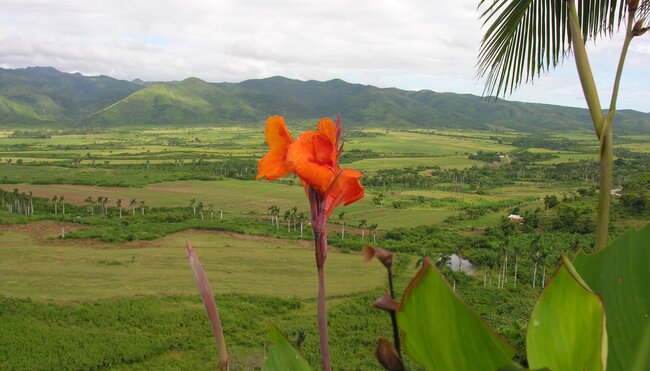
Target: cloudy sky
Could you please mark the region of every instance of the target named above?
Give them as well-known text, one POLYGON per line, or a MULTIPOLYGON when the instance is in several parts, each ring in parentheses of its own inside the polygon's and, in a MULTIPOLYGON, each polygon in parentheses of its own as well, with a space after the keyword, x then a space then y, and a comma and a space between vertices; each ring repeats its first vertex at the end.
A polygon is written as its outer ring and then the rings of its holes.
MULTIPOLYGON (((340 78, 350 82, 414 90, 427 89, 437 91, 482 94, 484 80, 476 79, 476 58, 482 34, 476 8, 477 0, 335 0, 323 1, 301 0, 51 0, 2 0, 0 19, 0 66, 6 68, 33 66, 52 66, 63 71, 95 75, 103 74, 123 79, 178 80, 193 76, 212 82, 237 81, 278 75, 305 80, 340 78)), ((520 89, 507 99, 577 106, 585 106, 573 62, 567 59, 564 66, 520 89)), ((650 112, 650 35, 634 39, 629 53, 619 98, 619 107, 650 112)), ((620 36, 588 46, 598 87, 603 91, 610 91, 621 43, 620 36)), ((602 94, 603 106, 608 106, 609 94, 602 94)))

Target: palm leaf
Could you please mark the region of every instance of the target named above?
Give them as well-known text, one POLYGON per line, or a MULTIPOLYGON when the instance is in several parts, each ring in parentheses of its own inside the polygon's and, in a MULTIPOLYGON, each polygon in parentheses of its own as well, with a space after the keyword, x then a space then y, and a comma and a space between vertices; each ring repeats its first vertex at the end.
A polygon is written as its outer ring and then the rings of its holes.
POLYGON ((650 25, 650 0, 644 0, 639 6, 636 13, 636 19, 639 20, 643 19, 644 20, 646 25, 650 25))
MULTIPOLYGON (((528 82, 560 64, 569 53, 571 44, 568 21, 568 0, 480 0, 478 7, 484 9, 480 17, 484 20, 483 26, 488 26, 480 47, 478 66, 478 75, 486 78, 484 94, 499 96, 511 93, 524 82, 528 82)), ((614 29, 619 27, 625 13, 625 0, 577 0, 577 11, 581 26, 584 40, 594 40, 600 36, 613 34, 614 29)))

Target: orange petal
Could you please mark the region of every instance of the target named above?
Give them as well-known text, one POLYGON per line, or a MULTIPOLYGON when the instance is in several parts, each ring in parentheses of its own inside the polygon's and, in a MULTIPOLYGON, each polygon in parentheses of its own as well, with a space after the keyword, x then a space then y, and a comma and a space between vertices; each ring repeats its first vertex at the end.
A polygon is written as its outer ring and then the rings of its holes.
POLYGON ((289 147, 287 155, 287 161, 295 173, 304 181, 319 191, 323 193, 327 191, 335 177, 335 171, 329 160, 331 157, 328 151, 333 151, 333 146, 327 144, 329 141, 317 132, 313 131, 306 131, 289 147), (321 162, 322 158, 328 160, 325 164, 321 162))
POLYGON ((257 179, 265 177, 269 180, 273 180, 284 176, 291 171, 291 166, 286 163, 286 157, 289 145, 293 142, 292 137, 286 126, 284 119, 280 116, 272 116, 267 119, 267 123, 265 129, 266 142, 269 147, 269 152, 258 163, 258 172, 257 179))
POLYGON ((325 136, 320 134, 313 136, 313 146, 314 158, 317 163, 324 165, 334 166, 333 154, 335 153, 335 148, 332 142, 325 136))
POLYGON ((365 192, 359 180, 364 175, 357 171, 352 169, 343 169, 336 182, 336 183, 329 192, 326 199, 327 205, 327 212, 328 217, 336 207, 342 204, 346 206, 364 197, 365 192))
POLYGON ((323 118, 319 120, 317 127, 317 131, 325 136, 329 139, 333 146, 336 146, 336 135, 337 129, 335 125, 331 119, 327 118, 323 118))
POLYGON ((267 119, 267 123, 265 129, 265 133, 267 144, 270 149, 285 148, 285 153, 287 148, 293 141, 292 137, 286 126, 284 118, 280 116, 272 116, 267 119))
POLYGON ((281 148, 276 149, 271 149, 258 163, 258 172, 257 179, 264 177, 268 180, 272 180, 280 178, 288 174, 292 170, 290 165, 286 161, 286 151, 281 148))
POLYGON ((329 188, 335 177, 334 170, 330 167, 316 164, 318 163, 304 161, 306 162, 300 162, 295 164, 295 172, 300 178, 320 192, 325 193, 329 188))

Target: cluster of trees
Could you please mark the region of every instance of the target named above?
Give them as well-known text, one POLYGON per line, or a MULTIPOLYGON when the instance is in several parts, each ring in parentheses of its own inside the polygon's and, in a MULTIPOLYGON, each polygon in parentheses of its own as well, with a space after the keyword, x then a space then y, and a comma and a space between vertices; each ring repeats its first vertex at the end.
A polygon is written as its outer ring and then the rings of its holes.
MULTIPOLYGON (((562 254, 574 254, 579 248, 590 252, 593 247, 593 234, 582 235, 564 231, 539 233, 535 231, 529 231, 504 218, 498 226, 487 229, 479 235, 461 236, 452 231, 432 226, 423 226, 412 228, 397 228, 387 232, 381 241, 381 245, 395 251, 415 252, 423 256, 431 256, 443 266, 450 266, 450 257, 452 253, 459 257, 459 261, 464 258, 468 259, 481 274, 484 286, 502 289, 509 286, 514 287, 524 284, 534 288, 542 287, 548 279, 548 272, 556 269, 562 254)), ((457 281, 455 274, 452 281, 457 281)))
MULTIPOLYGON (((571 161, 554 164, 541 164, 537 162, 557 157, 553 154, 543 153, 534 153, 527 151, 517 151, 512 154, 510 163, 501 163, 499 167, 483 166, 475 166, 464 169, 442 169, 437 166, 425 166, 388 169, 380 169, 375 175, 364 177, 364 185, 386 189, 393 187, 418 188, 445 187, 455 191, 470 190, 484 190, 511 184, 517 181, 554 181, 584 183, 591 186, 596 185, 599 180, 599 170, 597 161, 587 160, 571 161)), ((650 163, 650 154, 638 153, 623 149, 619 149, 617 153, 615 180, 620 184, 648 170, 647 164, 650 163)), ((469 157, 491 162, 499 160, 497 152, 490 152, 480 151, 469 157)), ((573 141, 561 141, 561 147, 571 144, 573 141)), ((554 143, 555 139, 549 141, 554 143)))
POLYGON ((340 159, 340 163, 348 163, 368 158, 376 158, 381 156, 381 153, 375 152, 370 149, 352 149, 350 150, 346 150, 342 155, 340 159))
POLYGON ((630 214, 639 216, 648 215, 650 212, 650 201, 646 191, 642 191, 637 193, 624 193, 620 199, 620 203, 623 208, 626 212, 630 214))
POLYGON ((16 130, 8 137, 15 138, 40 138, 44 139, 51 138, 51 136, 49 132, 44 130, 16 130))
MULTIPOLYGON (((192 198, 189 203, 189 205, 192 210, 193 215, 196 217, 198 213, 202 221, 205 220, 205 216, 206 212, 209 215, 210 219, 214 219, 214 205, 212 204, 205 205, 202 201, 198 201, 194 198, 192 198)), ((220 208, 219 213, 219 219, 223 221, 223 208, 220 208)))
MULTIPOLYGON (((276 205, 272 205, 267 210, 271 218, 272 225, 276 226, 276 230, 280 230, 280 214, 283 218, 283 223, 286 223, 287 233, 299 233, 300 238, 303 238, 305 222, 309 220, 310 216, 309 213, 299 211, 297 207, 294 207, 287 209, 282 214, 280 207, 276 205)), ((373 243, 376 242, 376 236, 378 225, 377 223, 368 224, 368 219, 361 219, 353 224, 361 230, 361 241, 365 241, 366 231, 370 232, 373 239, 373 243)), ((346 231, 346 221, 345 217, 346 213, 343 209, 338 213, 338 220, 341 226, 341 230, 340 237, 341 241, 345 241, 346 231)))
POLYGON ((10 213, 17 213, 25 215, 33 215, 34 211, 34 208, 32 192, 27 193, 23 192, 19 192, 17 188, 10 192, 0 188, 0 204, 10 213))
POLYGON ((501 158, 501 154, 497 152, 479 150, 478 152, 474 154, 470 154, 468 158, 474 160, 476 160, 491 163, 496 162, 500 162, 501 158))
POLYGON ((464 220, 473 220, 489 213, 500 211, 507 208, 517 207, 531 202, 536 200, 538 198, 532 197, 523 197, 487 202, 482 202, 475 205, 468 205, 461 207, 462 213, 450 216, 445 219, 444 222, 449 224, 464 220))
POLYGON ((545 135, 529 135, 527 136, 518 136, 511 141, 511 144, 516 147, 525 149, 530 148, 540 148, 554 150, 574 151, 580 147, 578 142, 566 138, 552 137, 545 135))
MULTIPOLYGON (((303 238, 304 230, 304 222, 308 220, 308 214, 305 212, 299 212, 297 207, 293 207, 284 211, 283 215, 283 219, 287 226, 287 233, 291 234, 293 226, 293 232, 297 234, 297 225, 299 225, 300 238, 303 238)), ((281 213, 280 207, 276 205, 271 205, 267 210, 271 216, 272 225, 274 225, 278 231, 280 227, 280 222, 279 217, 281 213)))

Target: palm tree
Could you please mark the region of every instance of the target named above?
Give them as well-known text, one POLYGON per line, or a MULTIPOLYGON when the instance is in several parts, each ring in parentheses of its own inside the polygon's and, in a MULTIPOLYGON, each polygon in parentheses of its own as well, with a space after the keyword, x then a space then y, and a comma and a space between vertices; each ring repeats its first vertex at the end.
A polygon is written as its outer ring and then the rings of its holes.
MULTIPOLYGON (((65 206, 64 197, 62 194, 59 198, 59 202, 61 203, 62 209, 62 214, 65 215, 65 206)), ((30 201, 31 199, 31 191, 30 193, 30 201)))
POLYGON ((267 209, 270 213, 272 218, 272 225, 278 224, 277 223, 277 217, 279 214, 280 209, 279 208, 277 205, 273 205, 267 209))
POLYGON ((303 238, 303 224, 304 222, 307 218, 307 214, 304 212, 300 212, 297 216, 297 218, 300 224, 300 238, 303 238))
POLYGON ((293 229, 295 233, 296 231, 296 219, 298 211, 297 207, 294 206, 291 210, 291 217, 293 224, 293 229))
POLYGON ((599 251, 607 246, 613 167, 613 125, 621 76, 629 45, 634 37, 640 36, 650 29, 647 22, 650 18, 650 0, 643 0, 639 7, 639 0, 579 1, 580 12, 576 11, 576 0, 480 0, 479 7, 486 6, 482 16, 488 26, 480 48, 478 67, 480 76, 487 76, 485 92, 491 96, 496 90, 496 96, 511 92, 524 82, 534 81, 535 76, 557 66, 564 58, 573 53, 581 85, 597 137, 600 142, 600 177, 595 251, 599 251), (619 28, 625 22, 625 35, 614 82, 608 111, 604 116, 586 50, 585 41, 589 39, 595 41, 619 28))
POLYGON ((210 219, 214 219, 214 213, 213 209, 214 205, 213 204, 209 204, 207 210, 208 211, 210 215, 210 219))
POLYGON ((379 224, 374 223, 372 224, 370 224, 368 228, 371 232, 373 237, 373 243, 376 243, 376 232, 378 225, 379 224))
POLYGON ((141 213, 144 217, 145 213, 145 202, 143 199, 141 202, 140 200, 139 206, 141 210, 141 213))
POLYGON ((58 198, 55 194, 51 199, 54 205, 55 213, 56 216, 58 213, 58 198))
POLYGON ((341 222, 341 239, 344 240, 345 230, 345 223, 344 218, 346 213, 345 211, 341 211, 338 215, 338 217, 341 222))
POLYGON ((486 287, 487 285, 487 274, 488 266, 490 265, 491 261, 491 257, 488 251, 481 251, 481 252, 476 258, 476 263, 483 268, 483 286, 486 287))
POLYGON ((107 218, 108 213, 108 209, 109 199, 107 197, 103 197, 103 204, 104 214, 107 218))
POLYGON ((290 234, 291 230, 291 223, 290 225, 291 217, 291 210, 286 210, 283 216, 284 220, 287 222, 288 233, 290 234))
POLYGON ((136 198, 132 198, 130 201, 130 204, 129 204, 132 209, 132 215, 135 216, 135 212, 137 204, 137 202, 136 198))
POLYGON ((89 196, 84 200, 84 204, 85 202, 87 206, 87 211, 92 215, 94 215, 94 202, 91 196, 89 196))
POLYGON ((274 205, 268 208, 268 209, 271 214, 271 222, 272 226, 275 222, 275 228, 279 230, 280 228, 280 224, 278 219, 278 215, 280 215, 280 208, 276 205, 274 205))
POLYGON ((362 229, 362 238, 360 239, 364 240, 365 236, 365 230, 367 227, 367 220, 365 219, 361 219, 357 227, 362 229))
POLYGON ((103 196, 98 196, 96 200, 96 204, 100 206, 100 214, 104 215, 103 214, 103 196))
POLYGON ((542 249, 540 241, 540 235, 538 235, 532 243, 531 246, 531 259, 534 265, 533 272, 533 280, 532 287, 535 288, 536 284, 538 265, 541 260, 541 249, 542 249))
POLYGON ((204 206, 202 201, 199 201, 197 205, 197 208, 199 211, 202 222, 204 220, 204 216, 203 209, 204 206))
POLYGON ((190 207, 191 207, 193 211, 193 215, 196 215, 196 199, 194 198, 193 197, 190 201, 190 207))
POLYGON ((122 199, 117 199, 116 202, 116 206, 118 209, 119 213, 119 217, 121 220, 122 216, 122 199))
POLYGON ((33 196, 32 191, 30 191, 28 196, 29 208, 29 214, 32 215, 33 215, 34 210, 33 201, 33 196))

